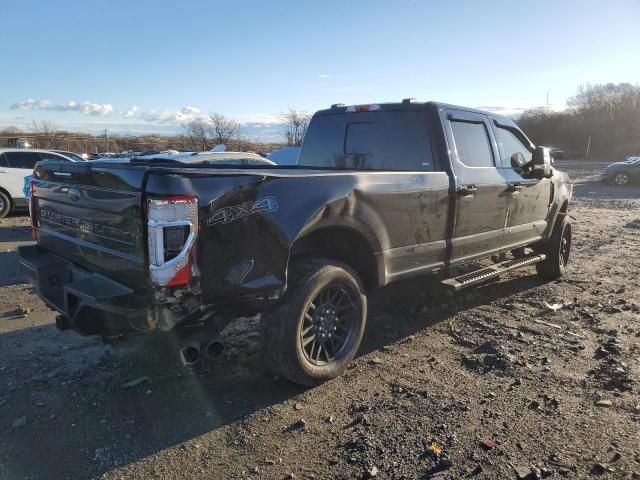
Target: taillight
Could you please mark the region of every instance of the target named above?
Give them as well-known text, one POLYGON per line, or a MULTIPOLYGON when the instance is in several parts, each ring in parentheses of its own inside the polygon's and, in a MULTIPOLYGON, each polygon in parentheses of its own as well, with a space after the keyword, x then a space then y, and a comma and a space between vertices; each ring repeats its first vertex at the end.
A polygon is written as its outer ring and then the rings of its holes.
POLYGON ((196 198, 192 196, 172 196, 161 198, 149 199, 147 204, 148 224, 148 236, 149 266, 152 282, 160 286, 174 286, 188 284, 192 275, 191 254, 198 232, 198 203, 196 198))

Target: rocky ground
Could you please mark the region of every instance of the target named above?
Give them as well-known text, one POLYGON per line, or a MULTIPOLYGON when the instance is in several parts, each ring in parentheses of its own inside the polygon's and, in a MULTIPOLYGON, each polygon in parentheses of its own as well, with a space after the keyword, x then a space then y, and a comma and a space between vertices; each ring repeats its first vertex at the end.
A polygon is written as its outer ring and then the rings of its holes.
POLYGON ((213 369, 190 373, 177 365, 174 339, 151 337, 116 346, 54 329, 54 316, 21 280, 15 259, 15 246, 31 239, 26 216, 16 216, 0 222, 0 479, 250 478, 343 479, 366 478, 397 479, 640 478, 640 187, 617 188, 594 183, 602 163, 566 162, 559 164, 578 180, 572 209, 574 241, 570 271, 561 281, 546 283, 538 279, 531 268, 509 274, 495 282, 454 296, 446 294, 436 279, 420 278, 384 288, 371 295, 369 325, 360 353, 345 376, 313 389, 303 389, 268 374, 261 357, 256 319, 241 319, 226 330, 229 348, 213 369))

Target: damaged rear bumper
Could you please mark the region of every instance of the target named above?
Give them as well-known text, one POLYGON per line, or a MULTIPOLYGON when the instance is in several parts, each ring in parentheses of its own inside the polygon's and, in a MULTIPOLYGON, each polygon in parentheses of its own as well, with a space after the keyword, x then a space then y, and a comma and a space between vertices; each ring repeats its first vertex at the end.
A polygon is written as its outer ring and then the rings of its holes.
POLYGON ((57 327, 63 329, 71 328, 85 335, 114 335, 148 328, 146 321, 148 313, 149 299, 128 287, 98 274, 85 271, 66 260, 36 245, 18 247, 19 260, 30 283, 35 287, 40 298, 51 308, 60 313, 62 317, 57 320, 57 327))

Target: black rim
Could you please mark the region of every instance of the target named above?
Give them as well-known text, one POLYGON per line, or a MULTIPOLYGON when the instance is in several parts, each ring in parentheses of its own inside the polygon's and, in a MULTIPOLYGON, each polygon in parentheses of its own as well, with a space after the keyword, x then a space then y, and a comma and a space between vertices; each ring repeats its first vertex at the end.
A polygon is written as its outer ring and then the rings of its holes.
POLYGON ((300 335, 300 341, 306 359, 315 365, 325 365, 335 361, 349 353, 349 345, 357 327, 361 309, 357 294, 351 286, 335 283, 331 283, 320 290, 312 300, 305 313, 300 335))
POLYGON ((571 230, 569 226, 567 226, 564 231, 560 243, 559 258, 561 266, 566 266, 568 262, 569 258, 571 242, 571 230))

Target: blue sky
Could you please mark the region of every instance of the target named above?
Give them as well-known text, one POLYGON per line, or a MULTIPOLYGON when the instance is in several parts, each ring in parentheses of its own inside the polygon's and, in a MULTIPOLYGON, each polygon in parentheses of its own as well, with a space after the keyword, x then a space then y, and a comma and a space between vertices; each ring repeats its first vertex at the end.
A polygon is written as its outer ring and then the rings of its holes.
POLYGON ((640 1, 480 1, 440 2, 404 0, 236 1, 35 1, 3 2, 0 42, 4 47, 0 72, 0 127, 28 125, 32 119, 52 119, 61 127, 92 132, 104 127, 114 131, 169 132, 179 130, 180 123, 209 112, 222 112, 247 124, 246 131, 259 137, 262 126, 274 122, 278 113, 290 107, 311 112, 337 102, 354 103, 396 101, 405 97, 516 111, 545 104, 548 90, 550 103, 560 107, 581 83, 640 82, 640 1))

